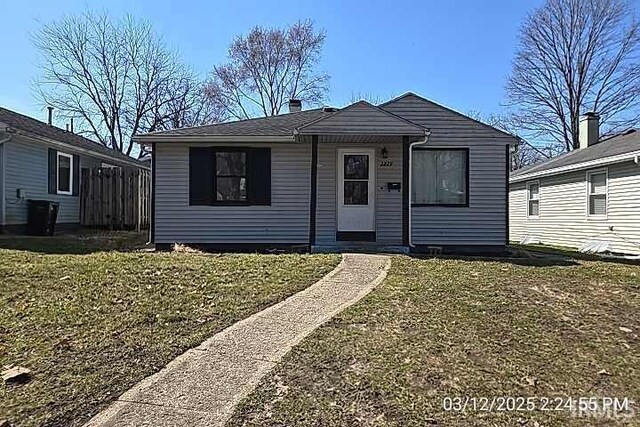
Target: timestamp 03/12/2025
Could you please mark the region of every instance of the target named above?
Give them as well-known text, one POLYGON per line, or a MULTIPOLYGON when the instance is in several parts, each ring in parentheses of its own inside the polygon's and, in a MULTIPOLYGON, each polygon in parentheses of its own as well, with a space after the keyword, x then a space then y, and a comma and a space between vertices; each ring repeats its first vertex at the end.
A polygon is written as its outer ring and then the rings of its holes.
POLYGON ((604 397, 600 396, 584 397, 568 397, 564 396, 550 397, 539 397, 507 396, 485 397, 457 396, 453 397, 444 397, 442 404, 444 411, 461 412, 522 412, 545 411, 556 411, 569 412, 572 416, 581 417, 616 418, 631 418, 635 416, 635 401, 627 397, 604 397))

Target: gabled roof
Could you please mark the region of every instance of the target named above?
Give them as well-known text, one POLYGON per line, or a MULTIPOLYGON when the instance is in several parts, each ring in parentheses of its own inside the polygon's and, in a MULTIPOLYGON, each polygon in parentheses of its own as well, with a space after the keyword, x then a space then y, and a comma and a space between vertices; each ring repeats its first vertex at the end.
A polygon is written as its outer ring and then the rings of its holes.
MULTIPOLYGON (((414 97, 425 103, 428 109, 445 113, 448 120, 453 120, 458 128, 468 126, 474 127, 474 133, 483 132, 491 138, 508 138, 510 144, 515 144, 518 140, 513 136, 414 94, 409 92, 377 107, 365 101, 359 101, 341 109, 329 108, 306 110, 299 112, 186 128, 135 135, 134 141, 144 144, 156 142, 236 142, 240 143, 253 142, 291 142, 300 141, 298 135, 308 138, 311 134, 326 135, 344 135, 348 137, 356 135, 373 135, 385 137, 392 135, 403 135, 420 138, 433 129, 431 125, 438 126, 443 119, 422 121, 394 110, 400 100, 409 97, 414 97)), ((439 130, 439 134, 445 134, 439 130)))
POLYGON ((597 166, 597 164, 609 164, 623 161, 627 161, 640 154, 640 132, 634 129, 613 137, 608 138, 588 147, 574 150, 550 159, 544 162, 523 168, 512 172, 510 176, 510 181, 515 182, 537 177, 550 175, 597 166))
POLYGON ((364 134, 387 135, 413 135, 422 136, 429 130, 421 126, 365 101, 358 101, 327 116, 321 117, 298 128, 297 132, 302 135, 319 134, 364 134))
POLYGON ((516 144, 519 139, 518 137, 495 127, 473 118, 443 105, 430 100, 412 92, 407 92, 403 94, 379 105, 379 107, 385 110, 392 110, 394 105, 410 98, 414 99, 430 106, 436 109, 444 111, 465 121, 472 123, 481 128, 492 131, 504 137, 511 138, 516 144))
POLYGON ((0 122, 6 126, 22 132, 73 146, 100 154, 116 160, 139 164, 140 166, 147 167, 144 163, 137 160, 118 151, 110 149, 98 143, 76 134, 72 133, 38 120, 22 114, 0 107, 0 122))

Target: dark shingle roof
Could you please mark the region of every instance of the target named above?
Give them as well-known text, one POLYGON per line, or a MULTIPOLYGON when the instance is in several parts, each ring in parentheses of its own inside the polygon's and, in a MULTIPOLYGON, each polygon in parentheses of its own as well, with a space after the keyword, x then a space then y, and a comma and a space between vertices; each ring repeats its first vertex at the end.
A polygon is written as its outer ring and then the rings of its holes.
POLYGON ((108 148, 84 137, 50 125, 46 123, 10 110, 0 107, 0 122, 9 127, 60 142, 106 155, 117 160, 139 163, 142 167, 147 165, 131 157, 117 151, 108 148))
POLYGON ((511 173, 510 177, 513 179, 521 176, 550 170, 566 166, 574 165, 603 158, 629 153, 640 150, 640 131, 636 130, 631 130, 624 133, 601 141, 589 147, 582 149, 577 149, 553 158, 541 163, 519 169, 511 173))
POLYGON ((255 118, 209 125, 154 132, 139 136, 143 137, 147 135, 176 136, 211 136, 222 135, 255 136, 291 136, 296 128, 332 113, 326 112, 321 108, 266 117, 255 118))

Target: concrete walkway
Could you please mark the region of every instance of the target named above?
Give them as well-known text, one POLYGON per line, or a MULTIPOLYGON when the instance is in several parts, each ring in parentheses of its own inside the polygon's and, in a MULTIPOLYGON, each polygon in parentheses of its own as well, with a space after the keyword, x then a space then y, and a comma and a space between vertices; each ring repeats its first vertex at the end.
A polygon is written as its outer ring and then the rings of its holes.
POLYGON ((147 426, 151 427, 178 426, 201 427, 222 426, 231 415, 235 406, 255 388, 259 382, 293 346, 322 324, 369 293, 375 286, 383 280, 390 265, 390 257, 381 255, 345 254, 340 264, 317 283, 285 300, 231 326, 196 347, 179 356, 158 373, 142 381, 125 393, 107 409, 93 418, 86 426, 97 427, 147 426))

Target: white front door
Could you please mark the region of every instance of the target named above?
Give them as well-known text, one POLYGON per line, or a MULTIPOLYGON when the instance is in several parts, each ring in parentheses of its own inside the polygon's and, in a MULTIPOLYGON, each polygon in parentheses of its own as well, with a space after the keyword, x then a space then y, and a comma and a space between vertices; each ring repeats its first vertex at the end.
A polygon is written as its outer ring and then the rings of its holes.
POLYGON ((337 192, 338 196, 337 211, 337 224, 339 232, 375 232, 375 149, 359 149, 338 149, 338 167, 337 192))

